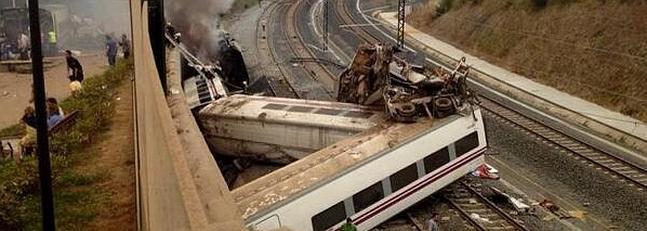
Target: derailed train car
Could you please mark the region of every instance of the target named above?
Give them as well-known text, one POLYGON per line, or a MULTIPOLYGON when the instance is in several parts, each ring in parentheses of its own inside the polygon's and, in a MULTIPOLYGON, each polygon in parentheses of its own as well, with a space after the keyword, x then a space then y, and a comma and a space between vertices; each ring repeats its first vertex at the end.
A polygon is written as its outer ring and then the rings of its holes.
POLYGON ((198 116, 209 144, 218 154, 281 163, 288 165, 233 190, 233 195, 248 228, 252 230, 275 230, 281 228, 296 230, 338 230, 347 218, 351 218, 360 230, 369 230, 484 164, 484 155, 487 145, 483 120, 475 98, 464 85, 467 69, 463 60, 455 69, 436 73, 427 73, 392 57, 379 47, 366 50, 365 62, 358 62, 341 76, 339 102, 328 102, 239 95, 220 98, 199 110, 198 116), (379 58, 376 54, 388 54, 379 58))
POLYGON ((484 153, 487 146, 483 121, 479 109, 474 112, 475 117, 454 115, 439 119, 424 119, 416 123, 404 123, 388 122, 362 132, 309 155, 302 159, 232 191, 235 199, 244 215, 244 219, 251 230, 273 230, 283 227, 293 230, 336 230, 344 223, 346 218, 351 218, 360 230, 369 230, 472 171, 484 163, 484 153))

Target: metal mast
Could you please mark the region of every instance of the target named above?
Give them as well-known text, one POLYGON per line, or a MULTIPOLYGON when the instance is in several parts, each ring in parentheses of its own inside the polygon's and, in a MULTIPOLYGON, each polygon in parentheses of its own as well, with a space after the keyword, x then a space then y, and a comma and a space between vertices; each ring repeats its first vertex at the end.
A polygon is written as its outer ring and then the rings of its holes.
POLYGON ((151 44, 159 76, 160 81, 165 94, 167 94, 168 88, 167 84, 166 71, 166 59, 165 28, 164 5, 164 0, 148 0, 149 26, 149 34, 151 38, 151 44))
POLYGON ((397 37, 398 46, 401 48, 405 47, 404 46, 405 21, 406 13, 406 7, 405 9, 406 4, 406 0, 398 0, 398 12, 397 37))
POLYGON ((324 9, 323 30, 324 28, 323 34, 324 46, 324 50, 328 51, 329 41, 328 35, 329 33, 329 0, 325 0, 324 3, 324 9))
POLYGON ((38 0, 29 0, 29 12, 31 47, 31 52, 33 76, 33 92, 35 104, 37 126, 37 140, 38 164, 40 185, 41 201, 42 225, 42 230, 55 231, 55 224, 51 169, 51 165, 49 151, 49 145, 47 121, 45 83, 43 69, 43 60, 41 43, 40 38, 41 31, 40 26, 39 4, 38 0))

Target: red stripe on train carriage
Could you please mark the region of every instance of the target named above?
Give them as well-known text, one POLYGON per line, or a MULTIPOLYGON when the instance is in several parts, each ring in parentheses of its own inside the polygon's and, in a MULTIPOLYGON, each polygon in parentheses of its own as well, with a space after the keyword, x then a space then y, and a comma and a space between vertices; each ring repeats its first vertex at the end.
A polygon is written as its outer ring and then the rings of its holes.
POLYGON ((485 152, 485 148, 474 152, 467 157, 452 165, 446 168, 442 171, 426 179, 407 189, 403 192, 393 197, 364 214, 357 218, 353 219, 355 224, 360 224, 371 218, 400 201, 408 197, 412 194, 418 191, 448 174, 466 163, 471 161, 481 156, 485 152))

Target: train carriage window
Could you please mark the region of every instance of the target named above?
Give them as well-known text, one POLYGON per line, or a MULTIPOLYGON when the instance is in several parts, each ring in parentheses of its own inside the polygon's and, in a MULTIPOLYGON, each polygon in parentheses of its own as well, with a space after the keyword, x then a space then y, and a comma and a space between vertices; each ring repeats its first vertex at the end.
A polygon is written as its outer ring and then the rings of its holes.
POLYGON ((478 135, 475 131, 469 135, 464 137, 455 143, 456 157, 458 157, 472 150, 477 147, 478 147, 479 144, 478 135))
POLYGON ((401 170, 390 176, 391 186, 392 192, 395 192, 400 189, 404 187, 419 178, 418 177, 417 167, 415 163, 401 170))
POLYGON ((298 112, 302 113, 309 112, 315 109, 316 108, 311 107, 301 106, 293 106, 289 109, 287 110, 290 112, 298 112))
POLYGON ((348 111, 344 116, 346 117, 362 119, 361 118, 367 119, 374 115, 375 114, 370 112, 354 111, 348 111))
POLYGON ((311 219, 314 231, 321 231, 326 230, 331 227, 342 221, 347 217, 343 201, 334 205, 320 213, 312 217, 311 219))
POLYGON ((287 107, 287 105, 271 103, 268 104, 263 107, 263 109, 276 110, 282 110, 287 107))
POLYGON ((425 172, 426 174, 430 173, 435 170, 448 163, 449 163, 450 159, 449 152, 447 147, 444 148, 424 158, 423 163, 424 161, 425 172))
POLYGON ((331 109, 323 108, 319 108, 314 112, 315 114, 328 115, 337 115, 341 113, 342 112, 341 110, 331 109))
POLYGON ((352 198, 355 212, 357 213, 378 201, 384 197, 384 193, 382 185, 383 183, 379 182, 355 194, 352 198))

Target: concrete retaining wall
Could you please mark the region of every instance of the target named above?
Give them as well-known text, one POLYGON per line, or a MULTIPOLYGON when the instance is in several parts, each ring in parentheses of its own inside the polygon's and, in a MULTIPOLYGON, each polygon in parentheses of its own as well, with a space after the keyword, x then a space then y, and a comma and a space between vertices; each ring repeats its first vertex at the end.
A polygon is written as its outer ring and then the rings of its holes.
POLYGON ((138 229, 146 230, 243 230, 242 220, 226 187, 213 158, 207 150, 199 146, 201 139, 197 139, 194 149, 186 149, 187 140, 193 140, 197 133, 187 133, 192 136, 178 136, 184 130, 176 128, 176 124, 192 129, 189 122, 181 122, 191 118, 184 117, 177 121, 173 120, 171 112, 161 87, 154 61, 148 31, 147 2, 131 1, 131 5, 135 67, 135 104, 137 171, 138 229))

